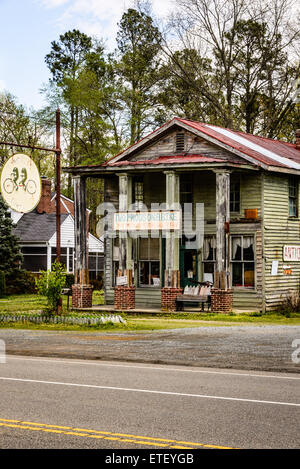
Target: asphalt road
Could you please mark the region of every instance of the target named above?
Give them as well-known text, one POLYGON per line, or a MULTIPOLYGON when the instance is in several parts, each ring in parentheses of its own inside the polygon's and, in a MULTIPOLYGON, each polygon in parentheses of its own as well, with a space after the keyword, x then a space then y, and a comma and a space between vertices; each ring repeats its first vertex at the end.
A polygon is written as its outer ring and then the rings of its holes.
POLYGON ((116 333, 96 332, 83 332, 5 329, 0 329, 0 339, 4 340, 7 353, 21 355, 62 358, 90 359, 109 361, 115 360, 120 361, 189 366, 253 370, 279 372, 290 372, 298 374, 300 369, 300 364, 292 361, 292 353, 296 350, 292 345, 295 339, 300 339, 300 326, 268 325, 231 325, 227 323, 223 325, 205 324, 201 327, 147 332, 120 332, 116 333))
POLYGON ((65 448, 148 449, 213 448, 217 447, 242 448, 299 448, 300 408, 300 377, 293 373, 286 373, 225 370, 221 369, 130 363, 14 356, 8 356, 6 362, 0 365, 0 448, 65 448))

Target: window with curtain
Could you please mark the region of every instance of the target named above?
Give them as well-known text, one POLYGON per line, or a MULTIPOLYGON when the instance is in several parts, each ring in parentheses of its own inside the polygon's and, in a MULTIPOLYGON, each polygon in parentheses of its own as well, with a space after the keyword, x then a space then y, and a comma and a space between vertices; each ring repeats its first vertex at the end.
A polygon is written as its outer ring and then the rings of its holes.
POLYGON ((215 268, 216 256, 216 240, 215 236, 205 236, 204 238, 203 249, 202 261, 203 265, 203 280, 210 279, 213 281, 215 268), (211 277, 212 274, 212 279, 211 277))
POLYGON ((298 215, 298 182, 296 178, 294 177, 290 177, 289 180, 289 217, 297 217, 298 215))
POLYGON ((160 238, 139 238, 139 285, 142 286, 156 287, 160 287, 160 269, 159 252, 159 248, 160 238))
POLYGON ((254 236, 242 235, 238 236, 231 236, 231 258, 232 280, 232 286, 239 287, 254 288, 255 280, 255 267, 254 244, 254 236))

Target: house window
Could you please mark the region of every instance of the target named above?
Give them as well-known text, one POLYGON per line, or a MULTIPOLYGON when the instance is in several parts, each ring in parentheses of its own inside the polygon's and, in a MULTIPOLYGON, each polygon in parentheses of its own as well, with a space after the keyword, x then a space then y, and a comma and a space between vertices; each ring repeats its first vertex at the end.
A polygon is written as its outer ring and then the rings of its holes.
POLYGON ((203 263, 203 279, 204 281, 208 280, 212 282, 214 281, 214 275, 216 259, 216 240, 215 236, 207 236, 204 238, 203 251, 202 261, 203 263))
POLYGON ((133 202, 135 205, 135 209, 138 210, 142 209, 143 204, 144 200, 144 187, 143 180, 141 179, 134 179, 133 182, 133 202))
POLYGON ((290 179, 289 177, 289 217, 297 217, 298 215, 298 187, 297 180, 295 177, 291 177, 290 179))
POLYGON ((255 272, 254 247, 254 236, 248 236, 245 235, 241 236, 231 236, 231 257, 232 279, 232 286, 237 287, 241 287, 254 288, 255 272))
POLYGON ((240 212, 240 183, 238 180, 237 182, 233 181, 230 184, 230 212, 240 212))
POLYGON ((160 287, 160 269, 159 252, 159 248, 160 238, 140 238, 139 243, 139 282, 140 286, 160 287))
POLYGON ((47 270, 47 247, 37 246, 22 246, 21 250, 23 257, 22 269, 33 272, 38 272, 42 270, 47 270))
MULTIPOLYGON (((60 262, 66 269, 67 271, 67 263, 68 257, 67 252, 67 248, 62 247, 61 249, 60 262)), ((51 250, 51 265, 54 263, 57 257, 56 252, 56 248, 52 247, 51 250)))
POLYGON ((178 132, 177 134, 176 132, 175 142, 175 146, 176 150, 174 150, 178 153, 180 153, 184 152, 185 148, 185 136, 184 132, 178 132))

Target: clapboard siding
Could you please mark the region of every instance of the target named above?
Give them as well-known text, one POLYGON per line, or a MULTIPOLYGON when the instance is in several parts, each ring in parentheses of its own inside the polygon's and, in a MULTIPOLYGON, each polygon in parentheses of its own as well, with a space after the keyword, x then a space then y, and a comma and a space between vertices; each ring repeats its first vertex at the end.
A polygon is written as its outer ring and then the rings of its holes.
POLYGON ((264 243, 265 268, 265 292, 266 310, 271 310, 279 306, 289 293, 299 291, 300 267, 300 262, 283 262, 283 246, 286 244, 300 244, 299 229, 299 219, 295 219, 289 218, 289 208, 288 177, 284 175, 266 174, 264 177, 264 243), (277 275, 271 276, 272 262, 276 260, 279 262, 277 275), (282 267, 287 264, 292 266, 292 275, 285 275, 282 267))
MULTIPOLYGON (((216 145, 214 145, 190 132, 179 130, 185 134, 185 145, 184 154, 199 154, 205 156, 211 156, 226 160, 227 161, 234 159, 235 161, 239 159, 238 157, 216 145)), ((127 158, 132 161, 139 161, 155 159, 161 156, 168 156, 177 154, 175 141, 177 132, 170 132, 166 137, 162 137, 156 142, 144 149, 127 158)), ((241 162, 244 160, 240 159, 241 162)))

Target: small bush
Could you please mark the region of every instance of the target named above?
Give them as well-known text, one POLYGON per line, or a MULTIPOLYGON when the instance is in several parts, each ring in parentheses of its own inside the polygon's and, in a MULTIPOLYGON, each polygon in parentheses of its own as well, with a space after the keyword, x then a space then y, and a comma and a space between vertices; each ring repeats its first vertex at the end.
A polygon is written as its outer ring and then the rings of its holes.
POLYGON ((8 295, 19 294, 31 294, 36 293, 35 275, 33 273, 23 270, 18 270, 12 275, 7 276, 6 281, 6 292, 8 295))
POLYGON ((36 278, 36 283, 38 290, 40 294, 47 297, 48 311, 51 314, 58 312, 61 295, 62 288, 64 288, 66 283, 66 274, 65 267, 60 263, 56 260, 52 265, 52 271, 42 272, 39 278, 36 278))
POLYGON ((66 274, 66 277, 65 288, 72 288, 72 286, 75 282, 75 279, 74 274, 66 274))
POLYGON ((0 271, 0 298, 5 296, 6 294, 6 290, 5 275, 3 271, 0 271))
POLYGON ((291 316, 291 313, 299 313, 300 311, 300 292, 298 291, 289 291, 286 295, 286 296, 282 298, 281 304, 278 307, 277 311, 281 314, 288 318, 292 317, 291 316))
POLYGON ((98 274, 96 279, 92 279, 90 280, 90 284, 93 285, 94 289, 94 291, 97 290, 102 290, 103 288, 104 281, 103 280, 103 273, 99 273, 101 274, 98 274))

